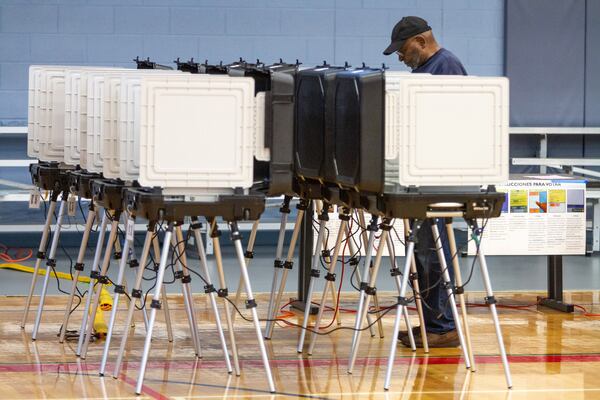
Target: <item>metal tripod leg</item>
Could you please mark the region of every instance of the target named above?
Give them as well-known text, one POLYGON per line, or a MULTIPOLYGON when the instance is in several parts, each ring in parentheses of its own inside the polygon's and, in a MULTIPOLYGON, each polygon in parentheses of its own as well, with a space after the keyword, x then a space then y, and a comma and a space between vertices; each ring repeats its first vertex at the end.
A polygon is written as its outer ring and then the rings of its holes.
POLYGON ((36 340, 42 315, 49 279, 51 274, 56 264, 55 257, 62 226, 62 220, 65 212, 68 194, 67 193, 63 193, 54 232, 52 238, 51 246, 46 265, 46 272, 43 283, 42 290, 39 301, 37 313, 32 334, 32 340, 36 340))
POLYGON ((76 292, 80 274, 84 267, 84 259, 89 237, 96 215, 93 202, 90 202, 88 214, 86 219, 86 223, 76 263, 74 267, 75 271, 72 282, 69 298, 66 305, 63 320, 60 331, 59 339, 59 343, 63 343, 66 335, 74 297, 76 292))
POLYGON ((236 222, 230 222, 231 238, 234 244, 241 272, 243 278, 247 296, 246 305, 251 311, 258 342, 268 382, 270 392, 275 393, 275 387, 272 375, 268 357, 265 346, 256 307, 257 307, 253 294, 245 262, 241 241, 241 236, 236 222))
MULTIPOLYGON (((125 266, 129 257, 130 248, 133 248, 133 238, 131 238, 131 242, 126 236, 123 248, 123 253, 120 260, 117 281, 115 282, 113 303, 104 346, 102 358, 99 371, 99 376, 104 376, 106 364, 108 360, 111 340, 119 304, 120 294, 125 294, 125 287, 122 285, 125 271, 125 266)), ((131 215, 126 220, 125 227, 125 231, 128 232, 128 225, 135 226, 135 216, 131 215)), ((135 305, 135 298, 130 303, 135 305)))
POLYGON ((156 287, 153 294, 152 302, 150 306, 151 308, 141 361, 138 378, 135 391, 137 395, 141 394, 148 358, 151 346, 152 334, 155 322, 157 310, 161 308, 160 299, 160 293, 162 289, 162 285, 164 280, 164 275, 170 248, 171 239, 173 234, 174 225, 171 221, 169 224, 165 234, 159 267, 157 275, 156 287))
POLYGON ((440 267, 442 270, 443 284, 445 285, 450 307, 454 318, 458 337, 465 361, 465 365, 468 370, 470 367, 470 360, 466 345, 461 322, 456 305, 456 302, 454 296, 454 292, 450 278, 446 262, 440 235, 437 225, 437 219, 433 219, 431 223, 433 238, 440 263, 440 267))
MULTIPOLYGON (((364 292, 366 296, 363 304, 357 312, 357 319, 355 325, 355 339, 353 343, 352 351, 350 356, 348 373, 352 373, 359 347, 362 330, 362 324, 368 312, 371 298, 376 292, 375 284, 376 282, 378 270, 380 266, 386 241, 391 227, 385 218, 382 225, 382 232, 374 263, 370 274, 365 274, 369 277, 369 282, 363 285, 361 282, 361 288, 364 292)), ((369 267, 365 266, 365 270, 369 267)))
POLYGON ((279 272, 283 267, 283 263, 282 259, 283 255, 283 248, 285 240, 285 234, 288 217, 290 212, 289 205, 291 198, 290 196, 285 196, 284 201, 280 209, 281 219, 275 258, 274 263, 274 270, 267 312, 267 320, 265 328, 265 338, 267 338, 267 331, 269 333, 273 311, 274 303, 277 287, 279 280, 279 272))
MULTIPOLYGON (((328 248, 328 238, 324 236, 321 242, 322 248, 322 256, 324 264, 328 267, 331 263, 331 255, 328 248)), ((334 285, 332 281, 326 281, 325 285, 329 286, 331 293, 332 304, 337 304, 337 293, 334 285)), ((321 201, 315 201, 317 214, 320 214, 323 208, 330 208, 325 202, 321 201)), ((341 319, 339 313, 336 317, 336 321, 338 325, 341 325, 341 319)))
MULTIPOLYGON (((350 261, 350 265, 356 270, 355 274, 357 282, 357 287, 359 287, 362 280, 362 275, 358 266, 358 260, 353 257, 350 261)), ((353 256, 357 253, 352 236, 353 236, 349 225, 348 224, 347 229, 348 244, 349 246, 350 252, 353 256)), ((375 337, 375 328, 372 324, 371 317, 368 313, 367 316, 367 320, 371 337, 375 337)), ((378 307, 378 305, 375 306, 378 307)))
POLYGON ((469 325, 468 320, 467 306, 464 292, 461 272, 458 259, 459 257, 456 244, 454 232, 452 225, 452 218, 446 218, 445 223, 452 259, 452 266, 454 270, 454 275, 456 287, 459 289, 457 292, 460 304, 462 317, 462 321, 464 325, 464 333, 466 341, 467 351, 469 355, 469 359, 471 364, 471 371, 476 372, 476 365, 472 345, 469 325))
MULTIPOLYGON (((383 321, 382 323, 377 293, 373 298, 374 303, 376 310, 375 316, 377 320, 377 327, 379 334, 380 338, 384 338, 383 321)), ((360 225, 366 227, 365 219, 363 210, 358 210, 358 214, 360 225)), ((372 337, 376 336, 373 332, 374 328, 371 324, 371 317, 367 312, 367 321, 370 327, 369 329, 372 337)), ((368 236, 363 229, 361 236, 363 243, 366 246, 368 242, 368 236)), ((357 274, 360 280, 360 270, 357 270, 357 274)), ((368 274, 364 279, 368 279, 368 274)))
MULTIPOLYGON (((424 352, 429 354, 429 348, 427 335, 426 328, 426 324, 424 316, 422 300, 420 292, 420 287, 418 279, 418 274, 416 266, 416 262, 414 252, 413 252, 411 256, 411 270, 409 278, 411 279, 417 312, 419 317, 420 325, 420 330, 424 352)), ((404 237, 407 238, 409 234, 410 230, 410 224, 408 219, 403 219, 404 231, 404 237)))
POLYGON ((268 321, 266 326, 265 337, 267 339, 271 339, 275 322, 273 321, 276 317, 279 311, 282 298, 287 280, 287 276, 293 267, 293 259, 297 241, 302 226, 302 222, 306 209, 308 208, 309 202, 301 198, 297 206, 297 215, 285 262, 283 264, 283 271, 279 287, 276 296, 274 292, 271 293, 269 304, 269 308, 272 312, 268 316, 268 321))
POLYGON ((186 248, 180 224, 175 224, 175 234, 172 240, 178 255, 178 261, 177 265, 181 266, 182 275, 181 280, 185 306, 188 316, 192 340, 193 340, 196 354, 200 359, 202 355, 195 309, 190 285, 191 279, 187 266, 186 248))
MULTIPOLYGON (((173 337, 172 324, 168 302, 168 298, 167 293, 166 286, 164 283, 161 294, 165 316, 167 331, 168 342, 173 342, 173 337)), ((160 260, 160 246, 158 238, 158 232, 153 237, 152 244, 154 256, 154 260, 160 260)), ((145 326, 147 328, 148 319, 146 306, 142 310, 145 326)), ((154 267, 157 268, 157 263, 154 267)))
MULTIPOLYGON (((253 221, 253 223, 247 246, 247 249, 244 255, 247 267, 249 267, 250 263, 254 256, 254 248, 256 236, 259 224, 259 220, 253 221)), ((243 278, 244 277, 240 276, 234 299, 233 304, 237 307, 239 303, 241 295, 243 282, 243 278)), ((233 309, 232 320, 235 321, 236 313, 233 309)))
MULTIPOLYGON (((346 236, 347 231, 348 221, 350 220, 351 210, 344 209, 339 213, 340 224, 333 255, 330 263, 328 272, 325 278, 328 282, 335 282, 335 271, 344 236, 349 240, 349 236, 346 236)), ((307 353, 308 355, 312 355, 320 327, 320 325, 326 305, 326 301, 330 285, 324 285, 323 292, 319 304, 319 308, 316 320, 313 329, 314 331, 311 337, 307 353)), ((337 303, 333 304, 335 310, 337 303)))
MULTIPOLYGON (((390 271, 393 280, 395 280, 398 292, 399 294, 401 290, 401 284, 400 273, 399 269, 397 269, 395 261, 395 255, 393 243, 391 236, 388 233, 386 240, 386 244, 388 249, 391 265, 392 267, 390 271)), ((416 345, 408 311, 408 307, 404 307, 403 312, 404 317, 407 328, 407 333, 412 351, 416 351, 416 345)))
POLYGON ((231 310, 229 300, 227 299, 228 291, 224 274, 221 251, 220 242, 221 231, 218 229, 218 225, 215 219, 209 222, 211 231, 211 237, 213 241, 213 247, 220 287, 217 292, 218 296, 223 299, 224 308, 230 344, 232 349, 233 366, 236 376, 240 376, 240 370, 237 346, 235 336, 235 334, 231 317, 231 310))
POLYGON ((102 254, 102 250, 104 247, 104 240, 108 219, 107 212, 102 209, 98 209, 100 213, 104 212, 98 237, 94 257, 90 274, 90 280, 87 292, 86 302, 81 324, 78 343, 76 351, 76 355, 81 354, 82 347, 89 316, 89 311, 96 281, 95 275, 97 275, 100 258, 102 254))
POLYGON ((326 223, 328 219, 328 212, 327 207, 324 207, 319 215, 319 228, 311 266, 310 277, 305 306, 304 316, 297 347, 297 352, 302 354, 304 343, 304 341, 309 320, 315 280, 319 277, 320 273, 319 265, 320 261, 321 253, 319 249, 324 237, 326 227, 326 223))
POLYGON ((110 264, 110 258, 114 243, 118 241, 118 228, 120 217, 120 212, 116 211, 113 215, 111 223, 111 229, 102 264, 99 275, 97 278, 96 291, 91 291, 89 295, 94 295, 90 308, 84 312, 89 312, 89 316, 87 328, 80 332, 80 338, 84 335, 81 351, 78 355, 82 358, 85 359, 87 355, 87 351, 93 332, 93 326, 102 289, 104 284, 108 283, 108 279, 106 275, 110 264))
MULTIPOLYGON (((367 230, 369 231, 369 237, 366 245, 365 256, 363 267, 362 281, 360 283, 360 288, 358 309, 357 310, 351 347, 351 353, 353 355, 359 333, 362 326, 362 321, 361 316, 365 301, 365 290, 368 285, 368 282, 370 271, 374 240, 375 240, 375 235, 378 229, 377 223, 378 217, 373 215, 367 230)), ((349 368, 348 373, 352 373, 352 368, 349 368)))
POLYGON ((221 344, 225 359, 227 370, 230 375, 233 371, 230 360, 226 341, 216 300, 216 289, 215 289, 210 276, 206 254, 202 240, 202 236, 200 230, 201 225, 197 217, 193 217, 191 227, 193 231, 201 268, 205 283, 205 292, 208 294, 215 319, 215 323, 221 344))
POLYGON ((473 238, 477 246, 477 256, 479 263, 483 281, 486 291, 486 297, 485 299, 490 309, 494 323, 497 339, 504 370, 507 385, 508 389, 512 388, 512 382, 510 370, 505 348, 502 334, 496 307, 496 301, 492 289, 486 261, 481 244, 481 236, 482 232, 478 227, 476 219, 475 220, 467 221, 471 228, 473 233, 473 238))
POLYGON ((132 286, 131 297, 132 301, 129 303, 127 315, 122 338, 113 374, 113 378, 117 378, 120 372, 121 365, 130 331, 129 328, 133 320, 134 313, 136 308, 136 300, 141 300, 142 294, 141 285, 142 285, 144 270, 150 252, 150 248, 154 238, 156 223, 155 221, 150 221, 147 230, 141 256, 140 260, 140 264, 133 287, 132 286))
POLYGON ((24 329, 27 321, 32 299, 36 284, 39 270, 42 260, 44 260, 46 256, 45 254, 47 246, 48 239, 50 235, 51 227, 51 223, 53 219, 55 210, 56 208, 58 193, 52 193, 51 199, 44 226, 40 243, 36 257, 36 261, 28 295, 25 306, 21 323, 21 328, 24 329))
POLYGON ((415 221, 412 229, 407 237, 405 262, 402 273, 402 277, 398 302, 396 309, 396 313, 393 333, 391 337, 391 346, 389 354, 384 386, 384 390, 388 390, 390 386, 391 375, 394 364, 395 355, 397 346, 397 338, 401 320, 403 313, 403 308, 408 307, 408 299, 405 297, 408 285, 409 273, 412 256, 414 251, 416 233, 420 228, 420 221, 415 221))

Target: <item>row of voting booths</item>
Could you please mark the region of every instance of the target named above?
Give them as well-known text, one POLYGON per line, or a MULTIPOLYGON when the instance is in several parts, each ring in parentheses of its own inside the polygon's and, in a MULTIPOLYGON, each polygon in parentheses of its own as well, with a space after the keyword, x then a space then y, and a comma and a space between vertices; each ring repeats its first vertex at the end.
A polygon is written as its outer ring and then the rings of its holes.
MULTIPOLYGON (((38 336, 51 269, 56 268, 56 251, 68 202, 75 198, 88 199, 89 207, 59 340, 64 341, 69 324, 80 326, 76 356, 85 358, 94 330, 93 321, 103 285, 113 283, 114 297, 99 373, 118 377, 132 322, 138 308, 145 336, 136 394, 141 392, 158 312, 164 312, 169 341, 174 339, 164 286, 165 269, 172 265, 181 291, 196 357, 202 354, 199 326, 190 285, 191 279, 201 279, 209 300, 228 373, 241 375, 234 324, 241 298, 246 302, 241 312, 250 313, 270 392, 276 392, 264 339, 277 340, 275 323, 293 261, 303 216, 312 201, 318 212, 317 239, 312 261, 308 296, 296 352, 313 354, 325 305, 336 278, 335 269, 344 239, 350 242, 349 219, 356 219, 362 231, 358 238, 365 253, 357 267, 360 290, 347 371, 352 373, 363 329, 372 329, 383 315, 368 311, 371 300, 377 304, 376 280, 394 221, 402 220, 406 253, 403 264, 392 263, 391 277, 397 284, 394 331, 386 334, 391 344, 384 388, 388 390, 394 365, 396 338, 403 319, 409 330, 408 305, 415 302, 424 329, 414 257, 415 234, 426 220, 443 220, 450 234, 453 218, 464 218, 472 229, 508 386, 512 383, 481 241, 485 219, 498 217, 505 196, 492 186, 508 181, 508 80, 500 77, 442 76, 397 72, 379 68, 323 65, 311 67, 281 62, 271 64, 239 62, 214 64, 176 61, 173 68, 137 59, 137 68, 37 65, 29 69, 28 155, 38 160, 29 167, 34 185, 50 193, 47 216, 21 326, 26 327, 33 294, 41 294, 32 332, 33 340, 56 340, 38 336), (258 309, 252 288, 250 260, 266 197, 282 197, 281 220, 268 307, 258 309), (221 253, 219 223, 227 222, 240 268, 240 284, 234 297, 226 286, 221 253), (71 311, 80 273, 91 277, 80 322, 71 311), (337 206, 339 229, 333 250, 322 246, 331 204, 337 206), (318 279, 326 279, 315 326, 308 328, 310 306, 318 279), (215 249, 216 276, 210 277, 201 228, 206 226, 215 249), (298 212, 289 244, 284 240, 291 199, 298 198, 298 212), (135 222, 148 222, 142 249, 134 248, 135 222), (238 221, 254 221, 247 248, 243 248, 238 221), (125 326, 115 323, 120 296, 129 302, 125 326), (89 236, 97 235, 92 265, 84 265, 89 236), (136 280, 127 288, 123 278, 126 266, 137 268, 136 280), (187 238, 193 237, 198 260, 186 259, 187 238), (47 268, 41 289, 37 289, 37 270, 47 268), (141 279, 148 268, 156 273, 152 283, 141 279), (115 371, 105 371, 110 356, 116 356, 115 371), (143 296, 147 285, 155 285, 146 302, 143 296), (115 251, 120 257, 116 267, 109 268, 115 251), (126 234, 121 242, 117 233, 121 225, 126 234), (322 259, 329 270, 320 277, 322 259), (190 218, 189 232, 182 228, 190 218), (375 235, 381 244, 374 249, 375 235)), ((476 370, 457 257, 445 261, 440 245, 438 252, 455 320, 466 367, 476 370), (452 285, 447 271, 453 267, 457 281, 452 285)), ((440 233, 434 223, 433 239, 439 243, 440 233)), ((452 233, 453 254, 457 253, 452 233)))

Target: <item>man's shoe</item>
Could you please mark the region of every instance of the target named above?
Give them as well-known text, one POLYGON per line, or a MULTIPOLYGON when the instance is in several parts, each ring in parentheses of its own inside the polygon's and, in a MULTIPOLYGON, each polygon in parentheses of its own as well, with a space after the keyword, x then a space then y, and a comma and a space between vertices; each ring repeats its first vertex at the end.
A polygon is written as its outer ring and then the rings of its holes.
MULTIPOLYGON (((458 337, 457 330, 454 330, 439 334, 428 332, 427 335, 428 344, 430 348, 443 348, 458 347, 460 343, 458 337)), ((415 343, 416 347, 421 348, 423 347, 423 343, 422 339, 420 335, 415 335, 415 343)), ((402 342, 405 346, 410 347, 410 342, 408 336, 401 339, 402 342)))
MULTIPOLYGON (((421 336, 420 326, 415 326, 417 327, 412 327, 413 337, 414 335, 415 341, 418 335, 419 337, 421 336)), ((408 331, 399 331, 398 336, 398 340, 401 341, 405 338, 408 340, 408 331)))

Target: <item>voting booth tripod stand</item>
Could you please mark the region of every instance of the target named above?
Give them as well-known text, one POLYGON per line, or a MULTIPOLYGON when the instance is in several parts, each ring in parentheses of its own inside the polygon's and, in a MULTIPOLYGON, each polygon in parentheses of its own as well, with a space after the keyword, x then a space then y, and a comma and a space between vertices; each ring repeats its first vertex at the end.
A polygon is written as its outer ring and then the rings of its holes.
MULTIPOLYGON (((442 273, 443 285, 448 295, 448 303, 452 311, 461 348, 465 362, 465 366, 473 372, 475 367, 462 284, 462 280, 459 267, 455 239, 452 227, 452 217, 464 217, 473 232, 472 237, 477 246, 477 260, 479 264, 486 293, 485 301, 491 312, 508 389, 512 387, 511 376, 496 308, 496 301, 492 289, 486 262, 481 245, 481 236, 483 232, 478 226, 476 218, 482 218, 482 215, 469 215, 469 212, 464 210, 464 205, 460 203, 445 203, 428 204, 429 211, 421 215, 405 215, 414 220, 407 233, 405 262, 402 271, 392 267, 391 274, 398 284, 399 290, 394 327, 384 385, 385 391, 390 388, 391 378, 394 362, 401 316, 404 312, 409 303, 406 294, 411 267, 413 261, 417 233, 426 219, 431 220, 432 234, 442 273), (452 285, 446 261, 441 243, 441 236, 436 222, 441 218, 448 218, 445 223, 452 254, 452 264, 455 274, 456 287, 452 285), (462 322, 457 309, 455 295, 459 296, 462 312, 462 322)), ((364 304, 357 314, 356 328, 352 344, 348 372, 352 373, 360 341, 361 315, 366 312, 364 304)), ((380 257, 384 240, 388 247, 391 243, 387 238, 381 238, 382 244, 378 249, 375 265, 380 257)), ((384 228, 385 224, 389 227, 390 217, 384 217, 382 236, 387 236, 388 228, 384 228)), ((377 269, 373 269, 372 280, 377 273, 377 269)), ((405 226, 409 221, 405 217, 405 226)), ((368 307, 368 296, 365 303, 368 307)))
MULTIPOLYGON (((340 225, 334 250, 333 256, 328 263, 328 270, 324 280, 330 283, 334 292, 333 283, 335 280, 335 270, 337 262, 342 245, 344 234, 349 242, 352 234, 348 230, 350 218, 352 211, 349 207, 340 207, 340 225)), ((318 250, 318 245, 314 252, 311 266, 309 283, 302 327, 297 348, 297 353, 302 353, 310 314, 309 304, 311 304, 316 280, 320 275, 319 264, 320 262, 319 257, 324 254, 318 250)), ((314 330, 307 353, 311 355, 314 349, 315 344, 324 310, 326 306, 325 302, 329 288, 326 283, 324 289, 318 309, 314 330)), ((373 247, 374 233, 373 231, 366 245, 363 273, 361 274, 358 268, 357 273, 360 285, 363 281, 362 277, 368 277, 371 272, 371 268, 377 268, 376 264, 371 265, 371 250, 373 247)), ((327 208, 325 205, 318 216, 319 224, 317 236, 317 243, 323 242, 325 231, 327 230, 326 225, 329 219, 327 213, 327 208)), ((367 319, 369 328, 372 336, 374 336, 373 323, 369 314, 362 317, 367 319)), ((378 320, 380 320, 379 309, 377 305, 375 313, 378 320)), ((372 293, 374 298, 377 296, 375 291, 372 293)), ((408 318, 406 323, 410 324, 408 318)), ((382 332, 379 337, 383 337, 382 332)))
POLYGON ((32 340, 36 340, 41 320, 42 313, 50 275, 56 265, 55 259, 64 215, 66 211, 66 204, 68 200, 69 191, 67 174, 69 170, 59 167, 58 163, 38 163, 29 165, 33 184, 40 189, 50 191, 50 201, 43 230, 42 235, 36 256, 36 261, 28 295, 21 323, 21 328, 25 328, 27 321, 30 308, 37 281, 39 271, 42 261, 46 259, 46 270, 39 301, 38 308, 32 333, 32 340), (54 226, 54 230, 52 233, 52 222, 54 218, 59 197, 61 198, 59 209, 54 226), (49 236, 52 235, 50 250, 46 255, 49 236))
MULTIPOLYGON (((193 325, 192 338, 199 350, 196 319, 189 287, 190 278, 185 255, 185 241, 181 228, 182 222, 187 216, 193 219, 190 227, 193 232, 201 267, 205 291, 209 296, 226 362, 227 372, 240 375, 239 361, 233 326, 233 321, 223 267, 220 243, 220 233, 216 220, 219 216, 228 222, 246 293, 246 308, 251 310, 252 319, 268 381, 270 392, 276 392, 256 308, 257 304, 254 298, 247 270, 246 259, 241 243, 242 237, 238 227, 238 220, 258 220, 265 208, 264 195, 229 195, 221 196, 215 201, 200 202, 179 200, 143 189, 128 190, 128 202, 131 208, 154 224, 160 221, 168 224, 165 234, 157 276, 156 287, 152 296, 151 307, 136 389, 137 394, 141 393, 150 350, 153 330, 157 311, 161 308, 160 295, 171 244, 176 249, 178 262, 182 268, 178 274, 181 278, 185 288, 184 293, 190 300, 186 308, 190 320, 193 325), (209 221, 219 281, 219 289, 215 288, 210 278, 205 251, 201 236, 201 225, 197 216, 203 216, 209 221), (224 332, 217 307, 217 297, 222 297, 233 359, 233 369, 230 361, 224 332)), ((122 343, 115 373, 117 377, 124 347, 122 343)))
MULTIPOLYGON (((284 200, 280 209, 281 219, 275 259, 274 264, 274 271, 271 288, 271 293, 267 313, 267 321, 265 331, 265 339, 271 339, 276 318, 279 311, 289 272, 293 269, 293 259, 297 242, 302 228, 303 221, 308 218, 309 224, 312 219, 312 215, 305 215, 311 201, 312 200, 317 204, 318 208, 324 209, 327 214, 328 205, 319 206, 321 202, 315 201, 322 198, 319 196, 312 196, 316 198, 311 199, 310 194, 299 198, 299 202, 296 206, 297 210, 297 215, 287 254, 285 260, 282 259, 285 239, 285 228, 287 224, 288 216, 291 211, 289 207, 292 196, 284 196, 284 200), (282 271, 281 279, 279 276, 280 271, 282 271)), ((324 236, 317 247, 317 253, 322 244, 322 255, 325 259, 327 265, 332 265, 332 261, 331 256, 327 250, 326 238, 324 236)), ((331 294, 334 307, 337 303, 337 292, 334 286, 335 278, 327 280, 326 285, 328 289, 331 289, 331 294)), ((325 308, 324 301, 322 307, 315 307, 308 301, 300 306, 303 312, 309 304, 309 314, 317 314, 320 308, 325 308)), ((348 224, 345 224, 345 228, 341 228, 346 237, 350 238, 351 234, 349 231, 345 233, 345 229, 349 229, 348 224)), ((355 254, 352 240, 348 240, 351 254, 355 254)), ((338 312, 337 319, 338 325, 342 323, 338 312)), ((360 271, 357 270, 357 277, 360 282, 360 271)), ((372 325, 370 334, 375 335, 372 325)), ((380 336, 383 337, 383 332, 380 326, 380 336)), ((359 218, 363 218, 362 213, 359 213, 359 218)), ((310 229, 312 232, 312 223, 310 229)), ((341 243, 336 247, 340 247, 341 243)))
MULTIPOLYGON (((265 333, 265 338, 270 339, 273 333, 273 329, 287 280, 288 273, 293 268, 293 260, 296 244, 303 222, 311 226, 305 231, 312 233, 312 215, 307 215, 306 211, 309 207, 311 199, 309 199, 311 191, 307 190, 308 194, 300 199, 296 207, 298 211, 286 259, 282 261, 283 248, 285 237, 285 228, 290 211, 289 206, 292 196, 285 196, 281 209, 281 222, 277 247, 271 291, 267 313, 267 323, 265 333), (283 270, 281 280, 279 276, 279 270, 283 270)), ((354 242, 350 239, 352 235, 348 222, 353 210, 344 204, 340 209, 341 220, 347 220, 341 224, 338 239, 334 248, 334 254, 338 255, 332 258, 327 246, 327 241, 323 234, 321 237, 322 251, 319 250, 320 246, 316 246, 317 262, 319 254, 323 257, 328 268, 334 268, 342 248, 343 235, 345 235, 349 245, 351 254, 355 255, 354 242)), ((318 320, 319 324, 326 306, 325 300, 330 289, 334 309, 338 303, 337 294, 335 287, 335 272, 330 270, 326 277, 326 283, 322 300, 318 307, 314 307, 309 299, 297 305, 301 311, 319 315, 318 320)), ((327 218, 328 203, 324 202, 321 206, 320 196, 312 196, 321 218, 327 218)), ((364 216, 361 210, 357 210, 360 225, 364 226, 364 216)), ((369 315, 368 317, 371 336, 376 334, 369 315)), ((383 339, 383 326, 378 318, 379 335, 383 339)), ((361 280, 361 272, 357 267, 356 274, 359 283, 361 280)), ((337 313, 337 324, 341 325, 340 313, 337 313)), ((366 243, 366 235, 361 235, 359 239, 366 243)), ((352 266, 357 260, 353 259, 349 262, 352 266)), ((375 296, 376 307, 378 310, 378 302, 375 296)), ((315 274, 319 272, 318 268, 310 267, 317 270, 315 274)))
MULTIPOLYGON (((103 179, 90 179, 90 187, 91 205, 95 210, 95 215, 88 215, 86 222, 86 228, 80 248, 78 259, 82 261, 87 245, 87 237, 92 226, 91 217, 95 218, 102 213, 102 221, 100 225, 90 276, 85 305, 79 333, 76 356, 86 359, 88 347, 94 333, 94 322, 100 301, 100 297, 104 286, 112 282, 108 277, 111 255, 114 249, 114 257, 124 267, 128 260, 131 268, 138 268, 139 264, 135 256, 133 245, 126 240, 122 249, 118 237, 120 219, 123 213, 122 200, 122 190, 125 185, 122 181, 103 179), (110 222, 111 228, 105 248, 103 252, 106 229, 110 222)), ((124 293, 124 278, 121 272, 114 286, 115 295, 113 302, 111 314, 117 311, 120 293, 124 293)), ((63 324, 63 330, 67 329, 69 307, 64 311, 67 316, 63 324)), ((75 293, 77 281, 74 281, 71 293, 75 293)), ((72 303, 72 296, 66 304, 72 303)), ((83 264, 78 268, 83 271, 83 264)))

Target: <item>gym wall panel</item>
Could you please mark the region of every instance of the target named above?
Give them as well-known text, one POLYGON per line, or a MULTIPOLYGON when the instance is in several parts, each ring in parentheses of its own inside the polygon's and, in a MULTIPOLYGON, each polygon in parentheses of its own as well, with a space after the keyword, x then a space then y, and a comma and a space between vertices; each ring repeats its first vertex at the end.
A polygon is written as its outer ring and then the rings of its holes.
POLYGON ((582 126, 584 121, 584 99, 583 95, 585 66, 584 62, 585 48, 585 0, 511 0, 506 2, 506 74, 511 82, 511 126, 582 126))
POLYGON ((282 57, 287 61, 298 59, 305 65, 316 65, 326 60, 330 63, 359 65, 364 61, 367 65, 378 66, 383 62, 393 70, 407 70, 395 56, 383 57, 382 50, 388 45, 391 29, 402 16, 417 15, 427 19, 440 43, 460 57, 469 72, 484 75, 502 75, 504 56, 503 38, 504 0, 153 0, 60 0, 46 1, 0 0, 0 74, 6 74, 0 85, 0 125, 24 125, 26 117, 26 83, 15 69, 28 67, 30 63, 44 63, 119 66, 132 66, 131 58, 150 57, 161 64, 170 64, 176 56, 188 59, 231 62, 241 57, 253 61, 257 57, 266 62, 275 61, 282 57))

